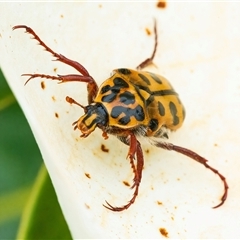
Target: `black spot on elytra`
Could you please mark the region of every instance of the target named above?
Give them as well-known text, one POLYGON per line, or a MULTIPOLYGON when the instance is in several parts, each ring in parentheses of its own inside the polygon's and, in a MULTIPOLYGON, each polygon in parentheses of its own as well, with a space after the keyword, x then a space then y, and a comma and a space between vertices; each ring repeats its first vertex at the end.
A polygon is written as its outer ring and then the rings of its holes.
POLYGON ((129 116, 125 116, 125 117, 120 118, 118 122, 122 125, 127 125, 130 121, 130 117, 129 116))
POLYGON ((158 110, 160 115, 163 116, 165 115, 165 109, 162 103, 160 102, 158 102, 158 110))
POLYGON ((135 101, 135 96, 131 93, 127 91, 119 95, 120 101, 120 102, 125 104, 126 105, 133 104, 135 101))
POLYGON ((143 109, 139 104, 134 110, 133 108, 133 113, 135 114, 133 114, 135 118, 139 121, 143 121, 145 117, 145 115, 143 109))
POLYGON ((173 119, 173 125, 178 125, 179 123, 179 117, 177 115, 177 109, 174 103, 170 101, 169 105, 170 111, 172 115, 173 119))
POLYGON ((150 95, 150 97, 149 98, 145 100, 146 104, 146 106, 149 106, 154 100, 154 96, 150 95))
POLYGON ((162 82, 160 78, 155 74, 150 72, 149 72, 148 73, 157 83, 162 84, 162 82))
POLYGON ((128 83, 127 83, 121 78, 117 77, 113 79, 114 86, 113 84, 112 88, 110 85, 107 85, 103 86, 100 92, 103 94, 109 91, 110 91, 110 94, 103 96, 101 100, 103 102, 107 102, 109 103, 115 100, 117 96, 118 93, 120 92, 121 88, 127 88, 129 87, 128 83))
POLYGON ((107 92, 111 89, 110 85, 105 85, 107 86, 103 86, 100 92, 102 94, 106 93, 107 92))
POLYGON ((115 77, 117 78, 114 78, 113 83, 114 81, 114 86, 112 87, 116 86, 114 87, 124 88, 128 88, 129 86, 127 82, 126 84, 126 80, 125 82, 122 78, 118 77, 115 77))
POLYGON ((125 116, 119 119, 119 124, 124 125, 128 124, 130 122, 130 118, 133 117, 138 121, 143 121, 145 117, 145 115, 143 109, 139 104, 137 107, 133 109, 124 107, 122 106, 117 106, 113 107, 111 114, 112 119, 113 118, 118 118, 122 112, 125 116))
POLYGON ((119 70, 118 68, 118 72, 124 74, 124 75, 128 75, 132 73, 131 72, 129 69, 124 68, 120 68, 119 70))
POLYGON ((111 94, 103 96, 101 100, 103 101, 101 102, 108 102, 109 103, 116 99, 117 95, 116 93, 111 93, 111 94))
POLYGON ((137 75, 148 85, 150 85, 150 82, 148 78, 144 75, 140 73, 137 75))
POLYGON ((158 120, 156 119, 151 119, 148 126, 149 126, 149 127, 152 131, 156 131, 158 127, 158 120))
POLYGON ((152 94, 156 96, 160 96, 173 95, 179 95, 172 89, 169 89, 165 90, 153 91, 152 94))

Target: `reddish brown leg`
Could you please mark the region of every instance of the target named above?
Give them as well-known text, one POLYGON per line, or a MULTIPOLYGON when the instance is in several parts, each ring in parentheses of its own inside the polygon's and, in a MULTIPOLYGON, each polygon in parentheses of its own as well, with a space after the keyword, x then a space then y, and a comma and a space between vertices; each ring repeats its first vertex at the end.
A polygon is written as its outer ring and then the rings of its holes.
POLYGON ((137 140, 134 134, 130 134, 130 145, 128 155, 130 162, 132 168, 134 173, 134 178, 133 180, 134 182, 131 188, 135 188, 132 199, 129 202, 129 203, 121 207, 114 207, 106 201, 106 204, 108 205, 102 205, 105 207, 110 210, 115 211, 122 211, 127 209, 134 203, 136 198, 138 194, 138 190, 140 185, 142 174, 143 167, 144 163, 144 159, 143 154, 140 143, 137 140), (136 154, 137 160, 137 167, 135 166, 134 161, 135 154, 136 154))
POLYGON ((158 37, 157 30, 156 21, 154 18, 154 28, 155 42, 154 49, 151 57, 149 58, 148 58, 141 63, 135 68, 138 70, 140 70, 152 64, 153 64, 153 60, 155 56, 157 48, 158 42, 158 37))
POLYGON ((213 172, 218 175, 223 182, 224 186, 224 193, 221 198, 221 202, 213 208, 217 208, 224 204, 225 200, 226 202, 228 192, 228 188, 229 188, 225 177, 215 169, 211 167, 211 166, 207 164, 207 160, 196 153, 188 149, 168 143, 154 142, 155 146, 159 147, 164 149, 171 150, 178 152, 193 159, 198 162, 202 164, 213 172))
POLYGON ((27 76, 31 77, 26 81, 26 85, 31 79, 39 77, 40 78, 45 78, 53 80, 57 80, 61 82, 61 83, 66 82, 74 81, 85 82, 87 83, 88 95, 88 99, 89 103, 92 103, 97 93, 98 89, 98 87, 95 81, 90 75, 86 69, 79 63, 75 61, 71 60, 67 58, 61 54, 58 54, 55 52, 44 43, 39 37, 31 28, 24 25, 18 25, 13 27, 13 30, 21 28, 25 28, 26 32, 32 35, 34 39, 36 39, 41 46, 43 46, 46 51, 51 53, 56 59, 56 60, 66 64, 74 68, 82 74, 82 75, 71 74, 69 75, 63 75, 53 76, 42 74, 23 74, 23 76, 27 76))

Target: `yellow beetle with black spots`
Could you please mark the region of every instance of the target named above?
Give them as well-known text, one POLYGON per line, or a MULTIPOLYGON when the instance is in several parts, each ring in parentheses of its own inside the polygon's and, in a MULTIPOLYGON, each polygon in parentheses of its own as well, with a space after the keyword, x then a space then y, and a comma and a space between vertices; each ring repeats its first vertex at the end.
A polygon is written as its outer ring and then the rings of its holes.
MULTIPOLYGON (((182 126, 185 115, 185 110, 177 94, 168 81, 163 77, 153 73, 122 68, 120 69, 113 70, 113 75, 100 86, 99 90, 94 102, 103 105, 107 112, 108 122, 107 126, 111 129, 111 127, 123 129, 128 129, 147 137, 159 137, 166 136, 166 130, 175 130, 182 126)), ((89 129, 94 130, 89 125, 89 129)))
POLYGON ((13 29, 23 28, 28 33, 32 35, 46 51, 52 53, 56 60, 66 64, 76 69, 80 74, 73 74, 53 76, 42 74, 22 74, 29 77, 25 84, 30 80, 37 77, 60 81, 61 82, 70 82, 75 81, 87 83, 88 97, 88 105, 84 106, 79 103, 70 97, 65 98, 70 103, 76 104, 84 109, 85 114, 73 123, 74 129, 78 129, 82 132, 81 137, 86 137, 98 127, 103 131, 103 136, 106 140, 109 134, 113 134, 121 141, 129 146, 128 157, 134 173, 134 182, 131 188, 135 189, 132 197, 128 203, 120 207, 115 207, 111 205, 106 201, 106 208, 113 211, 120 211, 128 209, 134 203, 138 193, 141 180, 144 162, 144 158, 140 142, 138 141, 137 136, 154 137, 151 144, 161 148, 178 152, 187 156, 197 161, 218 175, 224 184, 224 192, 221 198, 221 202, 214 208, 221 206, 227 198, 228 186, 225 177, 216 170, 207 164, 207 160, 194 152, 185 148, 169 143, 155 140, 156 138, 163 139, 168 137, 168 132, 176 130, 181 127, 185 117, 185 112, 184 107, 179 98, 177 93, 165 77, 141 70, 152 62, 157 48, 157 31, 155 22, 154 28, 155 38, 155 44, 152 56, 141 63, 136 70, 125 68, 121 68, 114 70, 112 76, 103 82, 99 89, 95 80, 81 64, 55 52, 44 43, 32 29, 26 26, 22 25, 15 26, 13 29))

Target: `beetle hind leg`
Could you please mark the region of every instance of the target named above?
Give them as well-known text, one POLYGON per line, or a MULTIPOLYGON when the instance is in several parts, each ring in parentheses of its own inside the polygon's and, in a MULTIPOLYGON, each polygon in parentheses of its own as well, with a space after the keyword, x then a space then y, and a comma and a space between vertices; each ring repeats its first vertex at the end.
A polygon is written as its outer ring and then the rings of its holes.
POLYGON ((140 144, 135 135, 131 133, 130 136, 129 143, 129 145, 127 139, 124 143, 128 144, 129 146, 128 158, 129 158, 131 166, 133 170, 134 174, 133 184, 131 187, 131 189, 135 189, 133 195, 133 197, 129 200, 128 204, 124 205, 120 207, 115 207, 110 204, 106 201, 106 205, 102 205, 105 207, 110 210, 115 211, 122 211, 127 209, 134 203, 137 196, 142 176, 142 172, 144 163, 144 159, 142 149, 140 144), (135 166, 134 160, 135 156, 136 154, 137 161, 137 165, 135 166))
POLYGON ((178 146, 174 145, 170 143, 154 142, 153 144, 158 147, 168 150, 172 150, 182 154, 189 157, 194 160, 202 164, 207 168, 219 176, 219 177, 223 183, 224 187, 224 192, 221 198, 221 202, 217 205, 212 208, 217 208, 224 204, 225 200, 226 201, 228 193, 228 189, 229 187, 227 183, 226 179, 219 171, 207 164, 207 160, 196 153, 188 149, 178 146))

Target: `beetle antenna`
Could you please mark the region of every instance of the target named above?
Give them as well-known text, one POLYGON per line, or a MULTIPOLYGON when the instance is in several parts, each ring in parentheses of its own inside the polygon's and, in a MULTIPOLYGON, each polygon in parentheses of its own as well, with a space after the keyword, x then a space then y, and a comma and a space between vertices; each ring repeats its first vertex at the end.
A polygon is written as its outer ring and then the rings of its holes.
POLYGON ((86 107, 82 105, 76 101, 72 98, 68 96, 67 95, 66 100, 67 102, 71 104, 75 104, 81 107, 84 111, 85 113, 86 111, 86 107))

